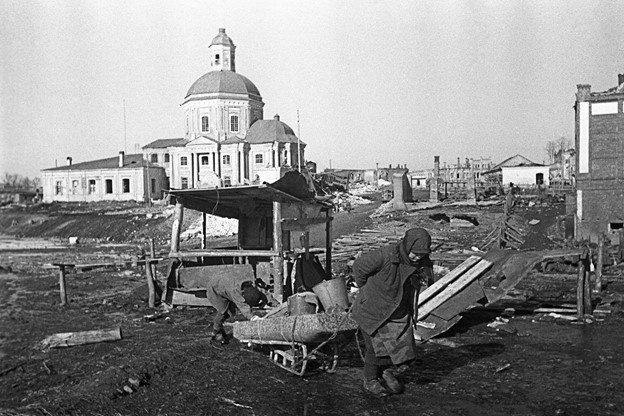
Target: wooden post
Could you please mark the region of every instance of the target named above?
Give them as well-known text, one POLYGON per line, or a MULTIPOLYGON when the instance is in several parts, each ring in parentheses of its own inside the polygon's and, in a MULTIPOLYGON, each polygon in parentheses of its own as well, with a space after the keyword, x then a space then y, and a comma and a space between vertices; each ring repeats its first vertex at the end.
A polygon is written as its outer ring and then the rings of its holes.
POLYGON ((145 266, 146 273, 146 277, 148 288, 148 305, 151 309, 155 307, 155 291, 154 278, 152 272, 152 257, 146 259, 146 268, 145 266))
POLYGON ((604 234, 601 233, 599 236, 598 244, 597 263, 595 271, 595 292, 599 294, 602 290, 602 275, 604 259, 603 260, 604 242, 605 239, 604 234))
POLYGON ((277 254, 274 258, 274 263, 273 267, 274 271, 274 296, 278 301, 283 302, 284 279, 283 260, 282 228, 281 203, 277 201, 273 201, 273 251, 277 254))
MULTIPOLYGON (((155 259, 156 258, 155 249, 154 238, 150 238, 150 249, 151 259, 155 259)), ((154 278, 156 277, 156 264, 154 263, 150 263, 151 271, 153 279, 154 278)))
POLYGON ((171 246, 171 252, 174 253, 179 251, 180 241, 180 236, 182 227, 184 207, 181 201, 179 199, 175 207, 173 225, 172 223, 171 246))
POLYGON ((579 320, 583 319, 585 314, 591 313, 591 294, 589 290, 588 252, 584 252, 581 256, 578 263, 577 286, 577 316, 579 320))
POLYGON ((327 218, 326 227, 326 261, 325 270, 327 275, 331 280, 332 276, 332 223, 331 218, 332 220, 332 213, 330 209, 326 213, 327 218))
POLYGON ((201 247, 202 249, 206 249, 206 241, 207 237, 206 228, 207 217, 206 213, 202 213, 202 234, 201 247))
POLYGON ((65 275, 65 266, 63 265, 58 265, 59 269, 59 284, 60 292, 61 306, 65 306, 68 302, 66 290, 65 275))

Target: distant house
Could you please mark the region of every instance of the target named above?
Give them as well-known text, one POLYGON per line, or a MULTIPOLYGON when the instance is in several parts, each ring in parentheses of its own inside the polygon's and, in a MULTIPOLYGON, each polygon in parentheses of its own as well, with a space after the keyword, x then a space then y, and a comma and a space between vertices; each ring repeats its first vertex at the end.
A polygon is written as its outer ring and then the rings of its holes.
POLYGON ((549 176, 550 167, 545 165, 533 162, 525 157, 518 154, 507 159, 494 166, 490 170, 483 173, 488 183, 496 183, 508 188, 511 184, 522 187, 536 187, 540 185, 549 186, 549 176))
POLYGON ((618 86, 602 92, 591 92, 591 86, 583 84, 577 85, 575 109, 576 185, 576 211, 574 228, 576 240, 588 239, 596 242, 599 235, 607 235, 613 242, 621 244, 621 232, 624 228, 624 154, 624 113, 623 109, 624 93, 624 74, 618 74, 618 86))
POLYGON ((73 164, 71 156, 67 158, 68 164, 64 166, 42 170, 43 202, 49 203, 54 202, 133 201, 147 201, 151 199, 163 199, 164 191, 169 187, 165 170, 146 161, 141 154, 126 155, 121 151, 119 157, 115 157, 73 164))

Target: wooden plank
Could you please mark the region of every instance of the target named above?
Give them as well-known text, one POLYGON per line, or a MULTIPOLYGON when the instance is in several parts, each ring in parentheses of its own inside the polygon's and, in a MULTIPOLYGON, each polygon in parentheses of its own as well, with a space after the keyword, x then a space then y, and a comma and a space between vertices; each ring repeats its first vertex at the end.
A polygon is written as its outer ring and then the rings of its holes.
POLYGON ((60 333, 49 336, 40 343, 43 349, 51 348, 56 348, 95 343, 120 340, 122 337, 120 328, 115 328, 115 329, 78 332, 60 333))
POLYGON ((333 217, 321 217, 317 218, 285 218, 281 220, 282 224, 282 229, 290 231, 303 231, 307 230, 309 226, 314 225, 327 223, 328 221, 332 221, 333 217))
POLYGON ((429 324, 431 327, 430 328, 419 325, 417 325, 414 331, 414 337, 416 341, 420 342, 424 342, 432 338, 445 332, 458 322, 461 318, 460 314, 456 316, 450 320, 445 320, 432 314, 424 320, 425 324, 429 324))
POLYGON ((172 297, 171 304, 174 306, 180 305, 189 306, 212 306, 206 297, 205 290, 201 291, 185 292, 174 289, 172 291, 172 297))
POLYGON ((419 295, 418 302, 419 307, 435 296, 455 280, 461 275, 471 268, 481 260, 481 257, 475 256, 471 256, 458 266, 440 279, 431 286, 426 289, 419 295))
POLYGON ((279 256, 277 252, 269 250, 240 250, 215 249, 211 250, 189 250, 173 252, 169 254, 169 258, 178 258, 209 257, 274 257, 279 256))
POLYGON ((251 264, 229 264, 227 265, 212 265, 180 268, 176 270, 177 276, 177 282, 180 288, 186 291, 200 289, 204 289, 208 287, 210 281, 216 277, 237 278, 248 279, 251 283, 255 280, 253 268, 251 264))
POLYGON ((478 301, 484 298, 485 294, 478 280, 473 280, 469 285, 454 295, 435 309, 435 315, 446 320, 450 320, 455 316, 466 310, 471 306, 476 305, 478 301))
POLYGON ((451 297, 468 285, 475 279, 477 278, 494 264, 484 259, 478 259, 481 261, 468 271, 458 278, 432 299, 422 305, 419 304, 418 313, 418 320, 420 320, 426 316, 451 297))

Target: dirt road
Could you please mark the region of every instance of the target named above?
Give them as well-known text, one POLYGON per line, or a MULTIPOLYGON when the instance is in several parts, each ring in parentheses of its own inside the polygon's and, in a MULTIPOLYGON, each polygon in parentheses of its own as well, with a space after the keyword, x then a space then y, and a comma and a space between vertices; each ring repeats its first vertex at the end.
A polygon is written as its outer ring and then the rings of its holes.
MULTIPOLYGON (((489 309, 476 308, 463 314, 461 322, 435 342, 419 345, 420 359, 403 377, 406 393, 379 400, 371 398, 361 391, 361 357, 355 336, 344 343, 336 374, 312 371, 305 377, 297 377, 270 363, 265 349, 250 349, 233 339, 220 350, 207 343, 213 320, 209 310, 200 308, 176 308, 150 321, 144 317, 155 312, 147 307, 143 271, 135 268, 108 268, 68 274, 69 306, 60 307, 56 272, 40 267, 64 255, 83 260, 95 255, 119 258, 128 252, 128 246, 79 245, 72 247, 35 250, 18 247, 0 250, 0 415, 349 415, 568 415, 620 415, 624 413, 624 356, 620 353, 624 340, 624 314, 622 310, 624 282, 622 267, 610 267, 606 275, 606 290, 594 296, 594 304, 605 311, 581 323, 533 312, 537 306, 560 306, 575 303, 575 274, 546 274, 536 271, 527 277, 506 300, 489 309), (41 341, 52 333, 122 328, 122 340, 47 350, 41 349, 41 341), (508 307, 516 310, 504 330, 487 327, 508 307)), ((337 216, 334 225, 337 230, 381 225, 368 219, 365 206, 362 211, 337 216)), ((442 223, 439 229, 466 242, 477 230, 452 230, 442 223)), ((400 220, 430 224, 431 211, 406 216, 400 220)), ((532 218, 540 213, 526 212, 532 218)))

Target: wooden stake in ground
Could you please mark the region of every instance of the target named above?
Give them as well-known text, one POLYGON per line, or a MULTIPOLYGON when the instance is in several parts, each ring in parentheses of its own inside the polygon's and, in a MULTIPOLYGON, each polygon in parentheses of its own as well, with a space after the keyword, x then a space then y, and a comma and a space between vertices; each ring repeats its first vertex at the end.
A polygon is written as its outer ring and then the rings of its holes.
POLYGON ((155 307, 155 289, 154 278, 152 272, 152 259, 151 257, 146 260, 146 265, 145 269, 146 273, 146 279, 148 287, 148 305, 151 309, 155 307))
POLYGON ((581 255, 578 264, 577 287, 577 316, 579 320, 582 320, 585 314, 591 314, 591 293, 589 289, 589 255, 587 251, 581 255))
POLYGON ((602 272, 604 260, 603 258, 604 242, 604 235, 600 233, 598 242, 597 263, 595 271, 595 292, 600 293, 602 290, 602 272))
POLYGON ((41 347, 44 349, 65 347, 110 341, 114 341, 122 339, 121 330, 119 327, 114 329, 104 330, 96 330, 80 332, 59 333, 49 336, 41 342, 41 347))

